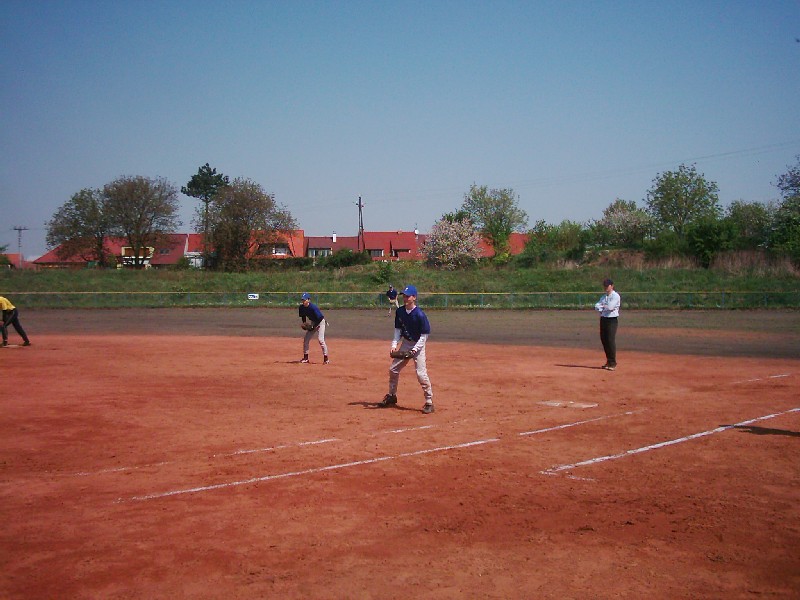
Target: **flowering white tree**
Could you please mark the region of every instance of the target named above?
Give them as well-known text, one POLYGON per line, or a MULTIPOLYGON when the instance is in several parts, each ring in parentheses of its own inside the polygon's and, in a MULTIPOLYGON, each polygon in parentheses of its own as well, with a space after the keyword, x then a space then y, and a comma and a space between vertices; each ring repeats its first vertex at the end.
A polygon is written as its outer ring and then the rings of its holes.
POLYGON ((429 265, 449 270, 465 267, 475 264, 481 256, 481 251, 480 247, 481 237, 472 224, 469 219, 451 220, 442 217, 431 229, 421 252, 429 265))
POLYGON ((643 209, 639 209, 634 201, 626 201, 618 198, 603 211, 603 219, 594 222, 595 234, 601 244, 619 247, 640 247, 652 226, 652 219, 643 209))

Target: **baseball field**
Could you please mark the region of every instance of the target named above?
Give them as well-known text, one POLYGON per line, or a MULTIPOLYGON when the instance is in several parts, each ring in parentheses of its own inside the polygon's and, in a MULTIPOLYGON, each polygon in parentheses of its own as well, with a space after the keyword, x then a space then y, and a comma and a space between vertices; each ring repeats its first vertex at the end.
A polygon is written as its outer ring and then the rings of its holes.
POLYGON ((374 408, 386 392, 392 322, 385 310, 324 310, 331 365, 323 365, 319 345, 312 340, 309 364, 302 364, 302 335, 295 309, 189 309, 23 310, 19 316, 34 345, 24 349, 11 329, 11 346, 0 349, 0 598, 649 598, 798 598, 800 589, 800 311, 624 311, 620 318, 617 371, 605 372, 594 311, 429 311, 432 330, 427 352, 436 413, 422 415, 423 396, 410 365, 401 374, 397 408, 374 408))

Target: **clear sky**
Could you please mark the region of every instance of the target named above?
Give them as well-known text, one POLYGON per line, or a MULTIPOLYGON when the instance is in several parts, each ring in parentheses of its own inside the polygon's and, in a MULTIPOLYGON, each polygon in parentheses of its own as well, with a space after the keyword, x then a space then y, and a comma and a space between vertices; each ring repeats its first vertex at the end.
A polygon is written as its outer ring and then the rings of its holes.
MULTIPOLYGON (((689 163, 719 186, 723 207, 734 200, 768 201, 779 197, 774 182, 800 155, 800 0, 658 1, 355 1, 3 0, 0 28, 0 243, 17 252, 17 226, 23 226, 22 251, 31 260, 45 252, 45 224, 59 207, 82 188, 98 188, 124 174, 166 178, 179 189, 206 162, 229 177, 246 177, 260 184, 294 215, 307 235, 356 235, 358 222, 357 198, 362 195, 366 230, 427 230, 444 213, 458 209, 471 184, 514 189, 530 222, 593 221, 617 197, 643 204, 656 175, 689 163)), ((196 199, 181 196, 182 231, 191 231, 196 199)))

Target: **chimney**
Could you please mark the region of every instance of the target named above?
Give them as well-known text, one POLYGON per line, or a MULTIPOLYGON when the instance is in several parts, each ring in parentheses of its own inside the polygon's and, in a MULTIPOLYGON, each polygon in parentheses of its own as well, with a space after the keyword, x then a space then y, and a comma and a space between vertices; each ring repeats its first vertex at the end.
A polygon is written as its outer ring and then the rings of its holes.
POLYGON ((418 238, 419 234, 419 232, 417 228, 415 226, 414 232, 415 238, 418 238))
POLYGON ((333 231, 332 238, 332 242, 335 243, 336 243, 337 239, 337 234, 334 232, 333 231))

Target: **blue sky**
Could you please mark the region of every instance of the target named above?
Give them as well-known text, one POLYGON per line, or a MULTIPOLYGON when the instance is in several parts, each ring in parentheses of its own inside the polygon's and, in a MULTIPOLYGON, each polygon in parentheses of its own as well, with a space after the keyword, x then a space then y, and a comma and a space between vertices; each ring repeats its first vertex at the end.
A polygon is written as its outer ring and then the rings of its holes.
MULTIPOLYGON (((690 163, 719 186, 722 205, 738 199, 765 202, 779 197, 774 183, 800 152, 800 2, 771 0, 714 2, 456 1, 393 2, 321 1, 263 2, 4 0, 0 39, 0 243, 17 252, 17 226, 25 226, 21 250, 30 259, 45 253, 45 221, 80 188, 98 188, 124 174, 166 178, 179 188, 206 162, 228 176, 251 178, 288 208, 308 235, 356 235, 358 222, 357 197, 362 195, 366 230, 427 229, 444 213, 458 209, 471 184, 514 189, 530 221, 594 220, 617 197, 642 203, 657 174, 690 163)), ((182 231, 190 231, 196 200, 181 195, 182 231)))

